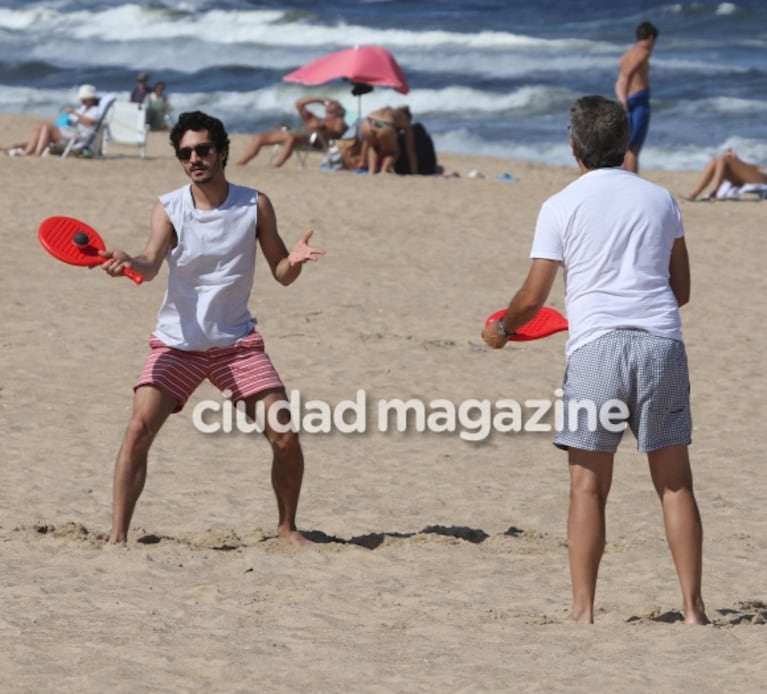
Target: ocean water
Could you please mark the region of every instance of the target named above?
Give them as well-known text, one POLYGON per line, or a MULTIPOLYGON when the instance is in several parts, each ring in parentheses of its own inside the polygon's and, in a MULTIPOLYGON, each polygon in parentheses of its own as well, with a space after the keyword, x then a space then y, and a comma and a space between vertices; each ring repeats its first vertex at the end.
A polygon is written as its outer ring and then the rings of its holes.
POLYGON ((76 85, 90 82, 102 90, 128 94, 139 71, 149 71, 152 80, 164 79, 175 112, 201 108, 221 118, 231 132, 255 132, 295 118, 292 102, 307 92, 337 97, 352 115, 386 105, 407 104, 433 136, 437 150, 514 158, 556 164, 572 164, 566 133, 568 107, 578 95, 597 93, 612 97, 619 57, 634 41, 635 26, 647 18, 661 30, 651 62, 652 124, 640 161, 644 168, 699 170, 709 157, 730 145, 751 161, 767 162, 767 0, 669 2, 597 0, 346 0, 272 2, 268 0, 57 0, 17 2, 0 0, 0 111, 55 117, 63 106, 75 102, 76 85), (349 46, 379 44, 393 52, 412 88, 406 96, 381 87, 357 100, 343 80, 312 88, 282 81, 285 74, 324 54, 349 46))

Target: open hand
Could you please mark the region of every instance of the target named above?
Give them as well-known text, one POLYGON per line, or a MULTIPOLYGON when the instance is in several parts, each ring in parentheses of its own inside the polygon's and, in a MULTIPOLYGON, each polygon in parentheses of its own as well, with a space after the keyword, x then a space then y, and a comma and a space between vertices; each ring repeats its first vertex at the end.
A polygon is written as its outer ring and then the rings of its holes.
POLYGON ((324 249, 309 247, 308 242, 313 234, 313 230, 308 230, 294 246, 287 257, 290 265, 302 264, 308 261, 312 261, 316 262, 320 256, 325 254, 324 249))

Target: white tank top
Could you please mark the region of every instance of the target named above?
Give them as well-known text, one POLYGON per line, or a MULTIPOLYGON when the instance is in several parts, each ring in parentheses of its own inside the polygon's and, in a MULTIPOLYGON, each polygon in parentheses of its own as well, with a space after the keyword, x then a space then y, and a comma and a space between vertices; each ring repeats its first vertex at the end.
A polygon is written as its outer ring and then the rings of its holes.
POLYGON ((197 351, 231 346, 251 332, 256 322, 249 312, 248 305, 254 277, 256 250, 257 190, 230 184, 227 198, 221 206, 213 210, 195 209, 190 185, 159 197, 177 234, 177 245, 169 250, 167 257, 169 272, 167 290, 159 312, 154 335, 169 347, 197 351))

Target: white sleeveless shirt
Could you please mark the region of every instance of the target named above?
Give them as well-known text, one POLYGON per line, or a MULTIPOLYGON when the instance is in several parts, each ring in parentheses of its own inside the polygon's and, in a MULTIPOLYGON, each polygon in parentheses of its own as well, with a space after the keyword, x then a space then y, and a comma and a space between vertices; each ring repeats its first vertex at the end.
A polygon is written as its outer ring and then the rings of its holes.
POLYGON ((256 250, 257 190, 230 184, 227 198, 221 206, 212 210, 200 210, 195 207, 189 185, 164 195, 160 199, 176 232, 177 245, 168 251, 169 278, 166 293, 158 314, 158 320, 154 335, 167 346, 183 350, 199 351, 231 346, 251 332, 256 322, 249 312, 248 303, 254 279, 256 250))

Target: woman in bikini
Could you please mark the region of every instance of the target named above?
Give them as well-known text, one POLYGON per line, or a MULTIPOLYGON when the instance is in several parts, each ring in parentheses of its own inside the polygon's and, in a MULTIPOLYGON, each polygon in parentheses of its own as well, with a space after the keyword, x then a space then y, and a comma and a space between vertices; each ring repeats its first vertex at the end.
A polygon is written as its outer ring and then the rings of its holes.
POLYGON ((362 143, 360 158, 360 166, 367 169, 370 174, 392 171, 400 153, 398 136, 401 131, 404 135, 405 149, 412 171, 418 171, 413 134, 411 126, 411 114, 407 106, 398 108, 385 107, 371 112, 361 123, 360 132, 362 143))

